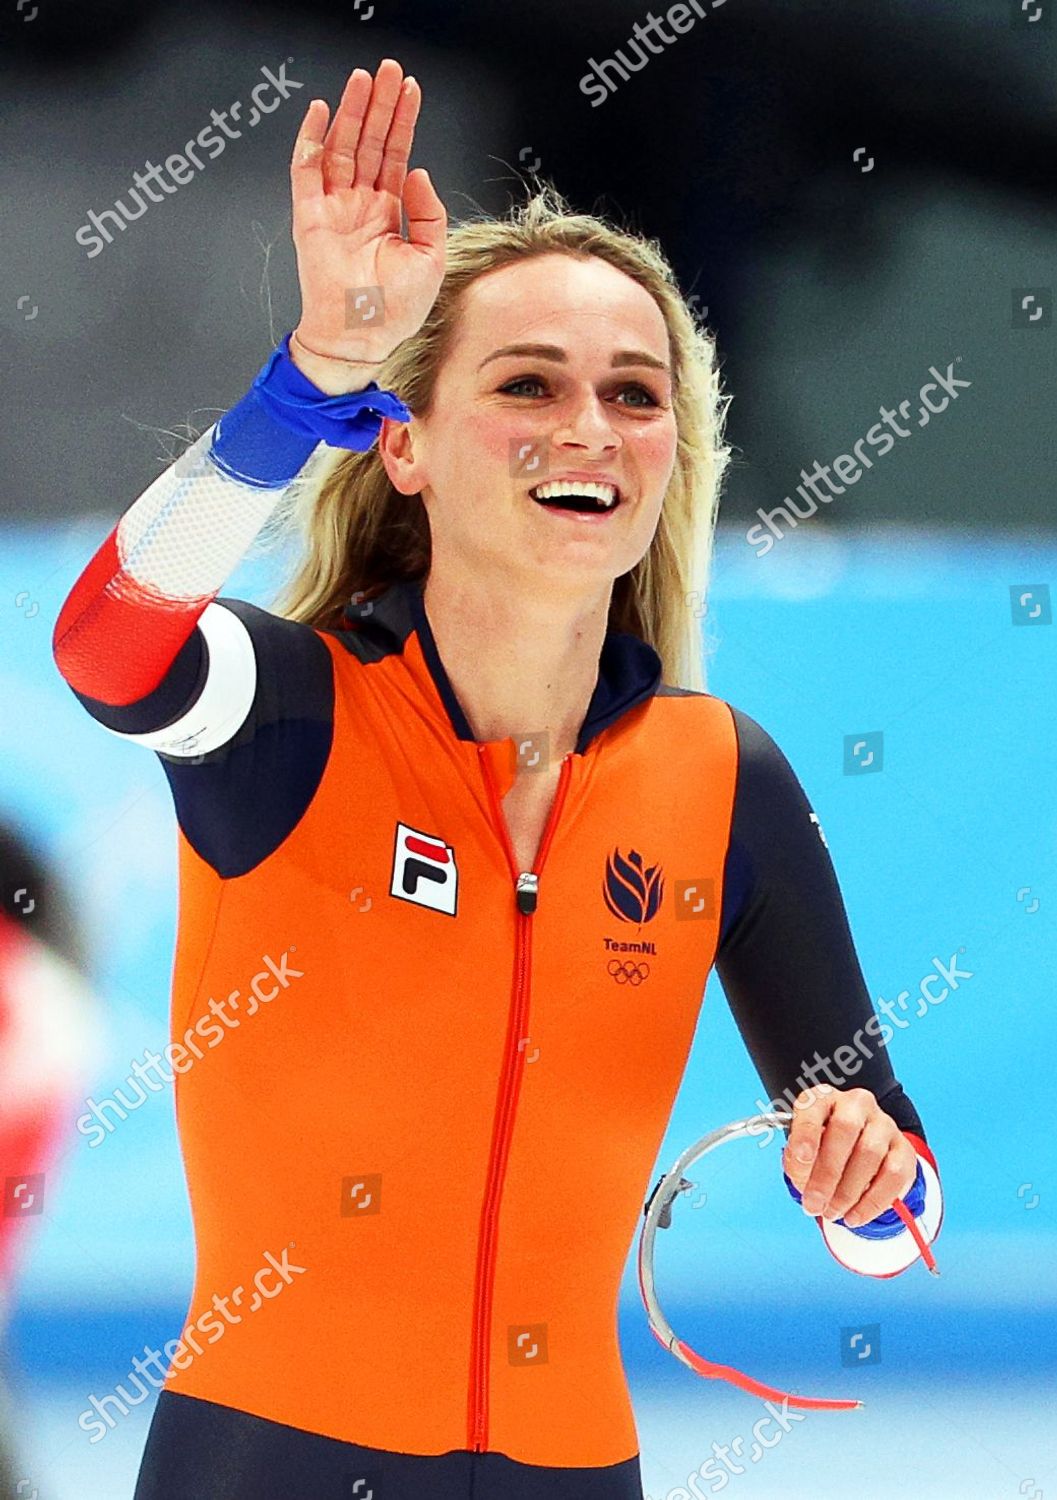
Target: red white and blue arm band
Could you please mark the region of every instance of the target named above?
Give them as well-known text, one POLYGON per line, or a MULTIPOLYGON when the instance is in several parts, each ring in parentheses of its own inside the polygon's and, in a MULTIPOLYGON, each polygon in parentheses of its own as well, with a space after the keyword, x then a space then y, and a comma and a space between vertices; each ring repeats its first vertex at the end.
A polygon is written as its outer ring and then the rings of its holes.
MULTIPOLYGON (((878 1278, 889 1278, 899 1274, 920 1258, 920 1250, 914 1236, 894 1208, 889 1208, 876 1218, 858 1227, 849 1228, 842 1218, 831 1220, 815 1216, 824 1240, 833 1257, 850 1271, 878 1278)), ((902 1134, 914 1147, 917 1157, 917 1170, 914 1182, 902 1199, 914 1219, 926 1245, 931 1245, 939 1233, 944 1209, 941 1185, 934 1155, 924 1140, 915 1133, 903 1130, 902 1134)), ((793 1199, 799 1204, 802 1195, 783 1170, 784 1180, 793 1199)))
MULTIPOLYGON (((225 657, 239 658, 233 670, 246 687, 245 657, 253 649, 239 621, 212 601, 281 501, 314 477, 315 463, 308 463, 321 444, 364 452, 372 446, 385 417, 408 422, 412 414, 396 394, 371 384, 361 391, 328 397, 291 362, 288 333, 271 355, 246 395, 154 480, 125 513, 78 578, 60 610, 52 640, 53 656, 62 676, 77 694, 109 706, 134 704, 153 692, 178 659, 186 677, 201 677, 204 651, 209 650, 208 673, 223 675, 225 657), (190 646, 200 619, 203 630, 190 646)), ((198 736, 193 747, 180 726, 170 737, 152 738, 152 748, 192 754, 206 747, 198 736)), ((222 736, 233 732, 227 721, 215 731, 222 736)))

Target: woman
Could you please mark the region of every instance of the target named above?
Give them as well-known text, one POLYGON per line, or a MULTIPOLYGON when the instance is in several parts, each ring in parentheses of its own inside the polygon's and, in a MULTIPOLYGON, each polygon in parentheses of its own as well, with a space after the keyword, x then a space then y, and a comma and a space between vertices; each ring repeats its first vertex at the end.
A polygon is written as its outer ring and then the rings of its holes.
MULTIPOLYGON (((539 196, 508 221, 448 226, 427 173, 406 170, 421 91, 391 59, 352 74, 332 122, 318 99, 305 113, 290 168, 302 315, 243 398, 130 508, 72 589, 55 627, 55 660, 80 700, 106 727, 159 753, 179 817, 180 915, 172 994, 172 1068, 198 1250, 194 1295, 144 1454, 137 1500, 284 1496, 641 1497, 636 1431, 617 1342, 616 1301, 624 1262, 686 1060, 713 959, 760 1074, 776 1093, 817 1047, 831 1054, 872 1016, 832 868, 800 786, 774 741, 744 713, 694 687, 698 646, 690 588, 703 577, 726 452, 712 341, 696 327, 657 248, 539 196), (216 594, 266 520, 296 515, 306 525, 306 560, 274 613, 216 594)), ((810 1210, 877 1217, 931 1159, 919 1119, 881 1051, 872 1050, 854 1087, 804 1097, 785 1161, 810 1210)))

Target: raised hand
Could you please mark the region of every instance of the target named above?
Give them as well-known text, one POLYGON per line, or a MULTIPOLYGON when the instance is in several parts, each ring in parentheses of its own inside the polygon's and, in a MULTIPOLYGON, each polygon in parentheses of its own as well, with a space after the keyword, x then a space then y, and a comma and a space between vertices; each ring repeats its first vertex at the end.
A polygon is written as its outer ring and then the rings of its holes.
POLYGON ((374 77, 364 69, 353 70, 328 130, 326 101, 314 98, 302 121, 291 158, 292 227, 302 298, 302 313, 291 348, 338 361, 377 363, 420 327, 435 300, 444 274, 447 215, 424 167, 406 172, 422 95, 417 80, 404 78, 400 64, 388 57, 381 62, 374 77), (401 234, 401 205, 408 220, 408 239, 401 234))

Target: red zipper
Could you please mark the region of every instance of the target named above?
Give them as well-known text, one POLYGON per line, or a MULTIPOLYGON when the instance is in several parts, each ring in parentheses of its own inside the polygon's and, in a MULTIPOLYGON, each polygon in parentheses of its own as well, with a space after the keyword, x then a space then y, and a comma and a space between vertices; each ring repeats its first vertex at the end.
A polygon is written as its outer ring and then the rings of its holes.
POLYGON ((532 871, 520 873, 507 824, 482 745, 478 749, 489 797, 514 880, 517 905, 513 999, 509 1019, 501 1088, 494 1121, 487 1182, 479 1237, 473 1325, 469 1403, 469 1447, 476 1452, 485 1450, 487 1438, 488 1355, 496 1249, 497 1213, 509 1151, 523 1052, 519 1044, 524 1037, 529 993, 530 953, 530 919, 535 908, 537 880, 545 861, 570 778, 572 751, 563 758, 556 794, 532 871), (537 876, 536 882, 523 882, 523 874, 537 876))

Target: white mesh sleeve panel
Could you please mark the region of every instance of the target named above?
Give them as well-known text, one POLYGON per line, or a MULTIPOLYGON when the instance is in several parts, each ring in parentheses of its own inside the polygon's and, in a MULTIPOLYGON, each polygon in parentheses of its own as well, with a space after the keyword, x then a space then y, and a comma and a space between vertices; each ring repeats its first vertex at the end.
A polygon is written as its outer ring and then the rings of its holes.
POLYGON ((214 427, 208 428, 185 453, 151 483, 122 516, 117 529, 117 545, 123 571, 107 586, 112 595, 168 601, 174 608, 191 605, 217 594, 278 504, 293 487, 307 482, 325 445, 318 447, 288 486, 262 488, 240 482, 217 468, 208 453, 214 427))

